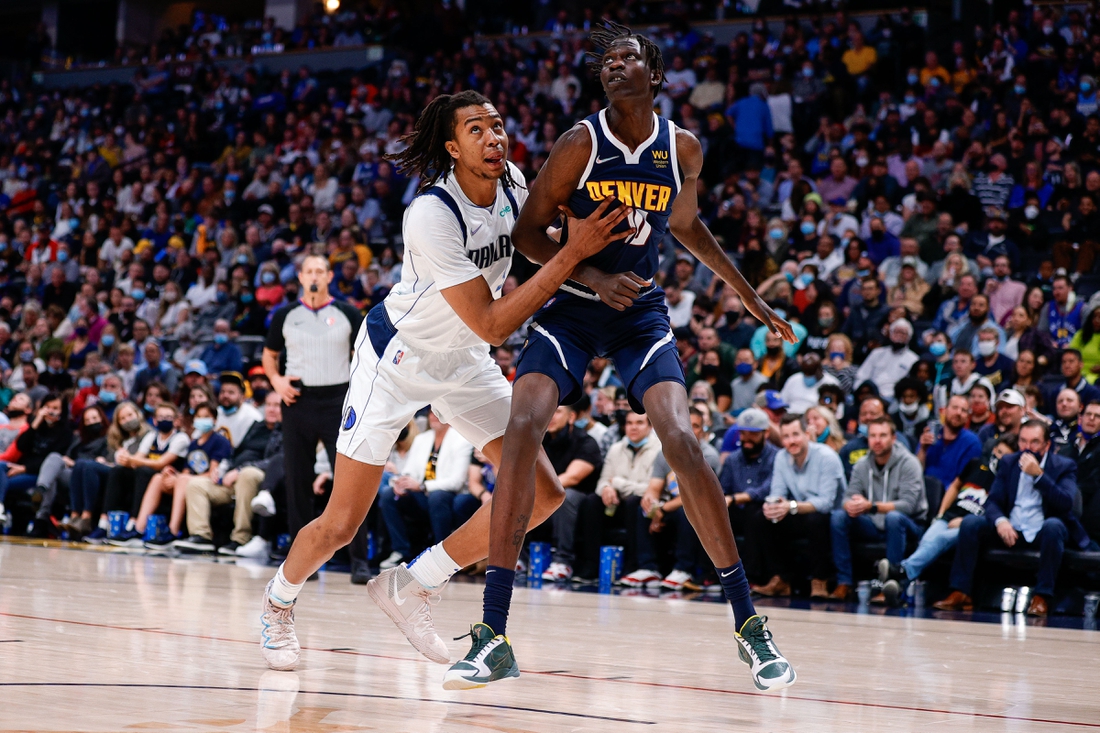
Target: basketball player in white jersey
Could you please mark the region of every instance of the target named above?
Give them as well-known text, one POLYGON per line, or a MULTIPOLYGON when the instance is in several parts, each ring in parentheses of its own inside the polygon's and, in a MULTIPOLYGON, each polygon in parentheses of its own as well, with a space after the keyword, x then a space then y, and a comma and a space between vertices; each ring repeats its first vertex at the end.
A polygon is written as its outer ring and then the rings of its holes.
MULTIPOLYGON (((285 671, 296 667, 301 651, 294 631, 293 608, 305 580, 354 537, 376 495, 386 461, 401 429, 426 405, 498 466, 510 411, 511 387, 490 355, 488 345, 501 343, 549 300, 567 278, 573 276, 583 260, 631 231, 610 233, 630 212, 626 206, 607 214, 610 200, 584 220, 567 219, 568 244, 529 281, 502 298, 501 291, 512 261, 511 229, 527 194, 518 170, 506 161, 508 142, 501 117, 485 96, 470 91, 435 98, 427 107, 406 141, 408 147, 394 159, 403 172, 418 174, 424 183, 403 219, 405 258, 401 281, 383 302, 371 310, 358 334, 337 449, 332 495, 323 514, 300 531, 287 558, 265 590, 263 605, 262 655, 270 668, 285 671)), ((420 652, 437 663, 450 663, 448 650, 433 628, 430 601, 455 571, 487 557, 490 509, 487 504, 459 529, 412 561, 384 572, 368 584, 368 592, 420 652)), ((537 504, 530 525, 535 527, 555 510, 565 495, 545 454, 537 460, 537 504)), ((596 274, 599 293, 620 308, 628 307, 638 289, 629 278, 596 274)))

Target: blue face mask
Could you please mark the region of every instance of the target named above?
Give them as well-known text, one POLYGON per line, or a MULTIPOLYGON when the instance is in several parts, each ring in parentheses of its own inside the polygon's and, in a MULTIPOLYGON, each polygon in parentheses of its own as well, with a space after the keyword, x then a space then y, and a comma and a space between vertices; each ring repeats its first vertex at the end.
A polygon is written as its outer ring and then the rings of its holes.
POLYGON ((63 263, 67 261, 68 257, 68 253, 65 251, 59 251, 57 254, 57 260, 59 263, 63 263))
POLYGON ((101 336, 100 342, 105 348, 110 348, 114 345, 115 341, 115 337, 109 333, 105 335, 101 336))
POLYGON ((216 299, 219 304, 225 304, 228 300, 228 293, 224 291, 218 291, 216 299))
POLYGON ((831 352, 827 355, 830 360, 839 359, 843 359, 845 355, 844 352, 831 352))
POLYGON ((934 88, 938 88, 942 83, 939 77, 932 77, 929 82, 930 86, 934 88))
POLYGON ((946 345, 942 342, 933 342, 929 347, 929 352, 934 356, 939 357, 943 356, 946 352, 946 345))
POLYGON ((830 434, 831 428, 827 426, 821 435, 817 439, 817 443, 824 443, 828 438, 830 434))
POLYGON ((858 426, 858 435, 866 437, 868 434, 868 426, 862 424, 858 426))
POLYGON ((250 259, 244 254, 240 254, 236 259, 237 264, 242 265, 247 265, 250 259))
POLYGON ((907 82, 911 85, 916 85, 919 81, 919 76, 916 74, 909 74, 907 77, 907 82))
POLYGON ((804 286, 807 286, 814 282, 814 276, 809 273, 804 273, 800 276, 800 280, 804 286))
POLYGON ((255 300, 253 294, 246 292, 241 294, 240 299, 242 304, 249 304, 255 300))
POLYGON ((1014 91, 1019 95, 1023 95, 1026 91, 1026 87, 1021 85, 1014 85, 1014 91))
POLYGON ((904 98, 904 103, 909 106, 915 105, 916 100, 915 96, 910 95, 906 95, 904 98))
POLYGON ((1091 84, 1088 82, 1082 82, 1080 85, 1080 89, 1082 93, 1088 93, 1091 89, 1091 84))
POLYGON ((145 290, 136 289, 131 292, 131 296, 135 301, 142 302, 145 298, 145 290))
POLYGON ((581 430, 586 430, 590 422, 590 418, 579 418, 574 421, 574 427, 575 427, 581 430))
POLYGON ((814 75, 814 69, 811 67, 805 67, 802 69, 802 73, 805 78, 812 78, 814 75))
POLYGON ((810 222, 801 222, 800 229, 801 233, 805 236, 810 236, 817 230, 814 224, 810 222))
POLYGON ((223 345, 228 342, 228 335, 223 333, 215 333, 213 337, 214 344, 223 345))
POLYGON ((101 374, 96 376, 94 382, 97 387, 102 387, 105 380, 105 375, 101 374))
POLYGON ((239 410, 239 406, 234 406, 230 407, 224 407, 222 408, 226 416, 230 416, 234 414, 239 410))
POLYGON ((78 388, 83 389, 92 387, 94 383, 92 379, 85 377, 81 377, 77 382, 78 388))
POLYGON ((740 363, 736 365, 735 370, 738 375, 744 377, 748 376, 752 374, 754 370, 754 365, 749 363, 740 363))
POLYGON ((649 439, 648 436, 640 441, 636 441, 638 442, 627 440, 630 447, 636 450, 641 448, 647 444, 649 439))
POLYGON ((19 357, 20 355, 20 360, 24 363, 31 363, 34 359, 34 351, 21 351, 19 357))
POLYGON ((206 434, 213 430, 214 426, 214 419, 207 417, 198 417, 194 419, 193 424, 196 432, 200 434, 206 434))
POLYGON ((264 284, 269 285, 275 282, 275 274, 269 271, 265 272, 261 275, 261 282, 264 284))
POLYGON ((115 403, 119 397, 112 391, 106 390, 101 390, 98 395, 99 401, 104 403, 111 404, 115 403))
POLYGON ((808 376, 804 375, 804 383, 807 388, 813 388, 817 383, 819 379, 815 376, 808 376))
POLYGON ((782 229, 776 228, 772 228, 769 233, 770 237, 775 240, 782 240, 784 237, 784 233, 782 229))

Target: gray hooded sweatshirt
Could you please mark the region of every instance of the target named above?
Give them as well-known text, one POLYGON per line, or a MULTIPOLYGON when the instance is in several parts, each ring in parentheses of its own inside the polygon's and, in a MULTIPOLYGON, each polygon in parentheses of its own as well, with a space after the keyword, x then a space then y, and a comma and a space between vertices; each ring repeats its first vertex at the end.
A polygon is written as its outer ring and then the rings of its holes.
MULTIPOLYGON (((845 499, 859 493, 872 502, 894 502, 897 510, 920 522, 927 516, 928 506, 924 485, 923 469, 919 460, 897 440, 885 466, 879 466, 873 454, 868 452, 853 468, 845 499)), ((879 530, 885 529, 885 514, 877 513, 868 515, 879 530)))

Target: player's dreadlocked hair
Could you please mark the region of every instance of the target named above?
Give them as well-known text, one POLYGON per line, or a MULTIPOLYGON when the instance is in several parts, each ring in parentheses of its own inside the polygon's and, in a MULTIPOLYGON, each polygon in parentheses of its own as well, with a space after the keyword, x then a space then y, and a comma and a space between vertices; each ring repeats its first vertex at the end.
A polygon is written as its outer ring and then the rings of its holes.
POLYGON ((642 35, 634 33, 630 28, 605 18, 600 26, 594 27, 589 36, 598 51, 588 53, 589 67, 598 77, 602 66, 603 54, 614 44, 632 39, 637 41, 645 58, 646 64, 650 70, 659 74, 660 81, 651 88, 655 97, 662 89, 665 78, 665 74, 663 58, 659 47, 650 39, 642 35))
MULTIPOLYGON (((417 193, 423 192, 437 183, 441 178, 445 180, 454 163, 451 155, 445 147, 446 142, 453 140, 456 125, 455 112, 463 107, 490 104, 490 100, 475 91, 468 90, 451 95, 440 95, 430 102, 417 120, 413 130, 400 139, 408 146, 399 153, 383 156, 394 163, 401 174, 418 174, 422 180, 417 193)), ((506 164, 503 179, 505 185, 510 188, 517 187, 506 164)))

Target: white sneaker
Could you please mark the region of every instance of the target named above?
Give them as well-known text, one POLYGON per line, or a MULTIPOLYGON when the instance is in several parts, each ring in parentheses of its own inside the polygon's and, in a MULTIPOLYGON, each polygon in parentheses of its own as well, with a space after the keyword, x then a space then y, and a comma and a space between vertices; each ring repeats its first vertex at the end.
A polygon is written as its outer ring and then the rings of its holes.
POLYGON ((661 576, 654 571, 645 569, 638 569, 620 579, 619 584, 627 587, 640 588, 655 588, 659 586, 661 581, 661 576))
POLYGON ((273 497, 269 491, 264 490, 259 492, 251 501, 250 506, 253 512, 262 517, 270 517, 276 515, 276 509, 273 497))
POLYGON ((434 629, 430 606, 439 600, 438 590, 425 589, 412 575, 405 564, 401 564, 383 571, 367 583, 367 592, 371 598, 397 626, 416 650, 432 661, 442 664, 450 664, 449 651, 434 629))
POLYGON ((237 548, 235 552, 236 556, 257 559, 264 559, 268 557, 270 553, 270 543, 258 535, 255 535, 245 544, 237 548))
POLYGON ((755 615, 746 621, 742 629, 735 634, 740 659, 750 666, 750 672, 754 685, 762 691, 776 691, 789 687, 796 682, 796 673, 792 666, 783 656, 774 643, 771 632, 766 625, 767 618, 755 615))
POLYGON ((567 581, 571 579, 573 572, 571 567, 563 563, 557 562, 552 562, 549 567, 542 575, 542 580, 547 581, 556 582, 567 581))
POLYGON ((683 589, 686 582, 692 580, 692 576, 687 572, 680 570, 674 570, 660 582, 661 587, 665 589, 678 591, 683 589))
POLYGON ((396 551, 391 553, 391 555, 381 562, 379 566, 381 570, 388 570, 397 567, 402 561, 402 554, 396 551))
POLYGON ((300 656, 300 646, 294 630, 294 604, 285 608, 273 604, 270 597, 273 580, 266 587, 263 599, 263 612, 261 618, 263 628, 261 632, 261 649, 262 655, 269 668, 279 671, 291 671, 297 666, 300 656))

